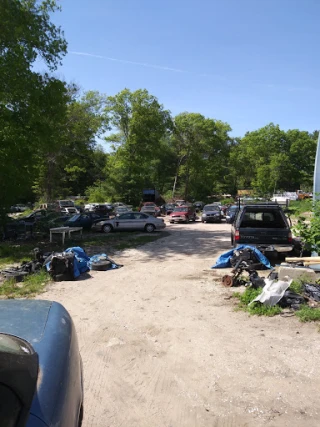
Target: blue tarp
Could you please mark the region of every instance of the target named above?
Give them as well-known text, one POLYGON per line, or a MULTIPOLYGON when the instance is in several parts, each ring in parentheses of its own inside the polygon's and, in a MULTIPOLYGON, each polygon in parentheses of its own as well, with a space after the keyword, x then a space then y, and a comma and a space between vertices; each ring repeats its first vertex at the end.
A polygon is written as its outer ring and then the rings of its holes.
POLYGON ((81 274, 89 270, 88 262, 90 261, 90 257, 88 257, 84 250, 80 247, 72 247, 67 249, 63 252, 69 253, 70 252, 74 253, 75 257, 74 268, 74 274, 75 278, 79 277, 80 275, 81 274))
MULTIPOLYGON (((112 263, 110 269, 116 269, 122 266, 117 264, 112 260, 108 258, 107 254, 102 253, 102 254, 93 255, 92 257, 89 257, 81 247, 72 247, 65 250, 64 252, 68 253, 72 252, 75 256, 74 267, 74 277, 76 278, 80 276, 81 274, 90 270, 92 262, 102 261, 107 260, 112 263)), ((51 263, 50 260, 46 265, 47 270, 49 271, 51 263)))
POLYGON ((235 250, 239 250, 243 249, 248 248, 252 249, 260 263, 264 264, 267 268, 272 269, 272 267, 269 261, 256 247, 249 245, 240 245, 235 248, 221 255, 220 256, 217 260, 215 265, 210 268, 226 268, 231 267, 231 265, 230 260, 233 255, 235 250))

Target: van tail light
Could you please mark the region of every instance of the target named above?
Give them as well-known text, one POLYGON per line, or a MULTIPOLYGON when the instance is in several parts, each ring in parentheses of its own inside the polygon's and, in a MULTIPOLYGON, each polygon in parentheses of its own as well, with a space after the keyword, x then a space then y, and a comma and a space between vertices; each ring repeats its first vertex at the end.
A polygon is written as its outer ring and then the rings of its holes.
POLYGON ((235 241, 239 241, 240 239, 240 234, 239 230, 236 230, 235 233, 235 241))
POLYGON ((292 243, 292 234, 293 233, 289 232, 288 237, 288 242, 291 243, 292 243))

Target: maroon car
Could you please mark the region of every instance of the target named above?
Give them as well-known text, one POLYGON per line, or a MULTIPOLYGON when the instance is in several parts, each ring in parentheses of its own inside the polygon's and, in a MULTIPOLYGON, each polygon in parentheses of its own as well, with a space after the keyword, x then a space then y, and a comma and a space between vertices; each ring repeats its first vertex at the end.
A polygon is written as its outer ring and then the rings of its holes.
POLYGON ((176 223, 182 222, 186 223, 190 221, 195 221, 196 219, 196 214, 193 206, 181 205, 183 206, 177 206, 170 215, 170 223, 173 223, 178 222, 176 223))

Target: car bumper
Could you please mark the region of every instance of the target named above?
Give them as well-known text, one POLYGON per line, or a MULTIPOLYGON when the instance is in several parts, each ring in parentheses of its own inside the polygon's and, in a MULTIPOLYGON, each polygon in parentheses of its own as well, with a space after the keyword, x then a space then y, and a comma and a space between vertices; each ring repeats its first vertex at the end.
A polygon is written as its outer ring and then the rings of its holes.
POLYGON ((237 243, 240 245, 244 244, 248 244, 249 246, 253 246, 255 247, 262 252, 266 254, 269 253, 275 253, 273 252, 281 253, 285 253, 293 251, 294 247, 294 245, 288 244, 282 244, 284 245, 278 244, 274 244, 276 245, 270 244, 271 245, 265 244, 261 244, 241 243, 237 243))
POLYGON ((221 220, 221 218, 217 217, 206 217, 202 218, 202 221, 209 222, 207 223, 212 222, 220 222, 221 220))
POLYGON ((174 217, 175 218, 171 217, 170 218, 170 222, 184 222, 188 221, 188 218, 174 217))

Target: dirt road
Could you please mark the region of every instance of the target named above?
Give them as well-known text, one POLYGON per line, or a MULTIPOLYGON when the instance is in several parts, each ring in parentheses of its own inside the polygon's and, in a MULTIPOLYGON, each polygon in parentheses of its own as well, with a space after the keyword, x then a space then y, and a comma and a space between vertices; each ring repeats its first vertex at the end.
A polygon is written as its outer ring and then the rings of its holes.
POLYGON ((94 272, 92 278, 75 282, 56 283, 41 297, 62 302, 71 313, 78 333, 85 374, 85 412, 84 427, 220 427, 263 426, 318 427, 320 423, 320 406, 318 393, 320 388, 319 355, 320 351, 319 334, 314 324, 302 324, 294 318, 266 318, 250 317, 244 312, 234 312, 233 300, 225 299, 231 291, 214 282, 214 277, 210 268, 218 254, 230 248, 230 226, 226 224, 203 224, 197 223, 185 225, 167 225, 170 236, 139 248, 127 250, 113 257, 125 267, 107 272, 94 272))

